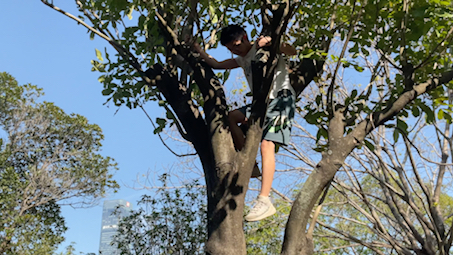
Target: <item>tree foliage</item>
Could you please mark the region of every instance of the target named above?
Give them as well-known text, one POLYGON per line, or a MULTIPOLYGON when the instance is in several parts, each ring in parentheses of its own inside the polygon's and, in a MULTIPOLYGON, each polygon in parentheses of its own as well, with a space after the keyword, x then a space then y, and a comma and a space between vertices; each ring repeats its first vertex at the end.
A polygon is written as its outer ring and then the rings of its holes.
POLYGON ((167 187, 167 176, 163 175, 160 179, 163 185, 154 196, 144 195, 137 204, 142 207, 121 220, 118 232, 113 242, 121 253, 130 255, 141 254, 204 254, 204 244, 207 238, 205 229, 206 223, 206 202, 203 188, 196 183, 190 184, 180 188, 167 187))
MULTIPOLYGON (((205 230, 206 222, 206 212, 205 187, 200 185, 196 182, 178 187, 167 186, 169 177, 165 174, 158 179, 163 185, 153 191, 154 195, 150 196, 146 195, 142 197, 138 204, 141 208, 134 211, 130 216, 123 218, 120 224, 118 233, 113 242, 123 254, 205 254, 204 247, 207 237, 205 230)), ((281 249, 285 218, 289 211, 288 203, 280 199, 276 199, 276 203, 279 213, 263 221, 243 225, 246 236, 248 254, 279 254, 281 249)))
POLYGON ((68 115, 52 103, 37 101, 38 97, 42 95, 42 90, 32 85, 19 85, 13 77, 6 73, 0 73, 0 124, 7 137, 0 142, 0 248, 1 254, 51 254, 64 239, 62 235, 67 229, 60 210, 62 202, 76 206, 90 206, 109 189, 115 189, 119 186, 112 179, 111 170, 115 169, 115 164, 111 158, 102 156, 99 152, 103 136, 100 128, 94 124, 89 124, 85 117, 74 114, 68 115))

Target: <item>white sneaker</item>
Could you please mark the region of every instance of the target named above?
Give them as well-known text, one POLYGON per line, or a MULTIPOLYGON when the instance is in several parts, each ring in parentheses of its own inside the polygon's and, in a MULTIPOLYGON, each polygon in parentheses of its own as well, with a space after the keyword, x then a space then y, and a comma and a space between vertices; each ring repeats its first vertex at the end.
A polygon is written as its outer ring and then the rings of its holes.
POLYGON ((247 221, 258 221, 270 216, 276 213, 276 209, 275 208, 268 197, 262 196, 258 196, 253 207, 250 211, 245 217, 246 222, 247 221))

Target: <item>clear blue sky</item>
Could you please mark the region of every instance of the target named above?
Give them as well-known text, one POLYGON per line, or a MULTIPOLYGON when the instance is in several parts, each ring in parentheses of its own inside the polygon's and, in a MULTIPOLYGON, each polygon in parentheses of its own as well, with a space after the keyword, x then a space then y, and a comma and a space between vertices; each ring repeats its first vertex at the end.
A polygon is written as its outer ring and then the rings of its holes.
MULTIPOLYGON (((36 0, 0 1, 0 24, 1 29, 0 52, 0 72, 6 71, 16 78, 20 84, 31 83, 43 88, 45 93, 44 100, 53 102, 67 113, 77 113, 87 117, 90 122, 98 124, 106 135, 103 144, 102 154, 113 157, 118 163, 120 169, 114 177, 122 187, 118 193, 108 195, 107 199, 126 199, 134 204, 145 191, 138 191, 125 187, 134 185, 137 174, 145 174, 148 170, 158 172, 165 168, 171 167, 176 158, 167 150, 153 133, 153 128, 141 110, 130 110, 124 107, 115 115, 117 107, 103 105, 106 99, 101 93, 102 86, 97 80, 99 74, 91 71, 90 60, 95 59, 95 48, 102 50, 106 47, 113 52, 109 45, 100 39, 90 40, 85 28, 36 0)), ((89 209, 74 209, 70 207, 63 207, 63 215, 66 219, 69 229, 65 235, 67 241, 60 247, 65 247, 71 242, 76 242, 76 252, 98 252, 102 209, 102 204, 89 209)), ((74 1, 62 1, 53 2, 65 10, 76 14, 74 1)), ((153 118, 160 117, 162 110, 150 103, 146 106, 153 118)))

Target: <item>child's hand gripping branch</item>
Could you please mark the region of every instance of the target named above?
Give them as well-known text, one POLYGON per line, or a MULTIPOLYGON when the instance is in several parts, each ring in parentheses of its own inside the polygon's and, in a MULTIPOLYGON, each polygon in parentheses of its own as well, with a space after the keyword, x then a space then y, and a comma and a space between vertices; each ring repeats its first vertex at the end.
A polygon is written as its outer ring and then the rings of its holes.
MULTIPOLYGON (((285 43, 283 43, 280 45, 280 49, 281 53, 286 55, 287 56, 292 56, 297 54, 297 53, 296 49, 292 46, 285 43)), ((272 45, 272 38, 269 36, 260 36, 256 41, 257 46, 255 47, 260 48, 272 45)))
MULTIPOLYGON (((267 109, 264 123, 262 140, 261 145, 262 171, 263 169, 261 190, 255 205, 245 218, 248 221, 258 221, 274 214, 276 211, 269 198, 271 188, 275 169, 275 149, 276 145, 285 145, 289 144, 291 128, 295 110, 295 93, 290 84, 285 62, 282 56, 278 56, 278 60, 269 96, 270 101, 267 109)), ((260 36, 254 43, 250 42, 244 29, 237 25, 230 25, 222 29, 220 40, 221 44, 238 57, 225 60, 220 62, 205 52, 198 43, 194 43, 193 47, 210 66, 215 69, 230 69, 241 67, 243 70, 249 85, 252 89, 252 79, 251 62, 254 58, 257 50, 262 47, 271 45, 273 39, 268 36, 260 36)), ((245 138, 244 134, 238 125, 246 122, 251 110, 249 105, 229 112, 230 129, 236 149, 241 150, 244 144, 245 138)), ((296 51, 291 45, 281 44, 280 49, 281 53, 288 55, 295 55, 296 51)), ((258 176, 255 170, 251 177, 258 176)))

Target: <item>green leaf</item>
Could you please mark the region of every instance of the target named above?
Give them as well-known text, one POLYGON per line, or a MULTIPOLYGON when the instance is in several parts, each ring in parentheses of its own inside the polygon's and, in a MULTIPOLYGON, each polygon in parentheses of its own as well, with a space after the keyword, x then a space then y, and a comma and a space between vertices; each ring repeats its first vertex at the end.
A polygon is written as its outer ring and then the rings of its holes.
POLYGON ((451 124, 452 122, 452 117, 450 113, 446 113, 445 112, 444 117, 448 124, 451 124))
POLYGON ((322 95, 318 95, 315 100, 316 104, 319 105, 321 104, 322 100, 322 95))
POLYGON ((313 114, 306 114, 305 117, 304 117, 308 124, 316 124, 317 122, 317 117, 313 114))
POLYGON ((413 106, 412 109, 412 113, 414 117, 418 117, 420 115, 420 111, 418 107, 417 106, 413 106))
POLYGON ((365 56, 369 56, 370 54, 370 52, 364 48, 361 48, 361 50, 365 56))
POLYGON ((254 38, 256 36, 257 32, 258 31, 254 28, 255 29, 252 29, 251 33, 251 37, 254 38))
POLYGON ((216 13, 216 9, 213 4, 210 4, 209 7, 209 13, 211 18, 211 22, 214 23, 218 23, 218 17, 216 13))
POLYGON ((444 111, 441 109, 439 110, 437 115, 438 119, 444 119, 444 111))
POLYGON ((317 152, 321 152, 325 151, 325 148, 321 147, 317 147, 313 149, 313 150, 317 152))
POLYGON ((452 13, 444 12, 445 13, 437 14, 435 14, 439 17, 444 18, 450 19, 448 18, 453 18, 453 14, 452 13))
POLYGON ((398 141, 400 133, 398 129, 395 128, 393 134, 393 138, 395 143, 398 141))
POLYGON ((435 117, 433 110, 426 105, 425 103, 421 102, 419 105, 421 109, 426 115, 426 119, 427 123, 432 123, 434 120, 434 115, 435 117))
POLYGON ((359 72, 363 72, 364 70, 364 68, 358 65, 354 65, 354 69, 359 72))
POLYGON ((166 117, 169 119, 171 119, 175 120, 176 119, 174 115, 171 111, 167 111, 166 113, 166 117))
POLYGON ((225 70, 223 74, 224 81, 228 80, 230 74, 230 70, 225 70))
POLYGON ((102 55, 102 53, 97 49, 95 49, 97 59, 102 62, 104 61, 102 55))
POLYGON ((401 131, 406 132, 407 132, 408 127, 407 123, 399 119, 397 119, 397 126, 401 131))
POLYGON ((107 88, 102 91, 102 95, 106 96, 112 94, 113 92, 114 91, 110 88, 107 88))
POLYGON ((373 151, 375 150, 375 146, 369 141, 366 139, 364 141, 365 145, 369 150, 373 151))
POLYGON ((165 128, 166 122, 167 122, 166 119, 158 118, 156 118, 156 122, 159 126, 155 128, 154 133, 155 134, 162 132, 163 128, 165 128))
POLYGON ((351 96, 349 97, 354 98, 356 97, 358 93, 356 89, 355 89, 351 91, 351 96))
POLYGON ((328 139, 328 134, 327 130, 321 127, 321 128, 318 129, 317 136, 317 142, 319 141, 321 137, 325 137, 323 138, 328 139))

